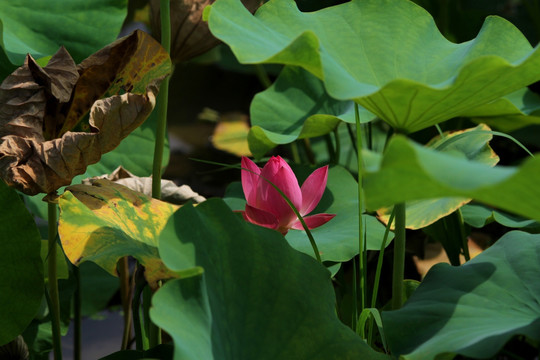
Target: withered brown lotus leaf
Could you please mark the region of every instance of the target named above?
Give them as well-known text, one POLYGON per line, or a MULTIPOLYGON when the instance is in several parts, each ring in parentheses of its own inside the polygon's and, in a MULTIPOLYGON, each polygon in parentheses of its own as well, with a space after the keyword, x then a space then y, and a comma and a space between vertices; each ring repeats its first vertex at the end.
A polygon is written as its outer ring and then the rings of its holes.
POLYGON ((62 47, 43 69, 28 55, 24 64, 5 79, 0 86, 0 176, 8 184, 29 195, 54 192, 60 187, 71 183, 73 177, 86 171, 87 166, 99 161, 102 154, 112 150, 132 131, 143 123, 153 109, 160 81, 170 72, 170 61, 164 49, 147 34, 139 31, 121 39, 92 55, 77 67, 67 52, 62 47), (80 127, 80 123, 90 109, 90 113, 85 127, 80 127), (85 131, 73 131, 76 125, 85 131), (110 97, 100 99, 104 94, 110 97))
POLYGON ((99 162, 102 154, 112 150, 133 130, 141 124, 151 112, 155 104, 155 94, 150 90, 147 95, 130 94, 116 95, 112 97, 97 101, 92 108, 89 121, 92 132, 67 132, 60 138, 47 141, 40 141, 13 136, 5 136, 0 144, 0 167, 1 175, 8 185, 12 186, 29 195, 53 192, 62 186, 69 185, 73 177, 85 172, 88 165, 99 162))
POLYGON ((145 32, 138 30, 126 37, 122 38, 93 54, 79 64, 77 68, 80 75, 73 92, 73 98, 63 126, 59 133, 60 135, 67 131, 71 130, 88 111, 95 100, 105 96, 126 93, 145 94, 149 85, 158 79, 157 85, 170 70, 170 60, 168 55, 158 42, 145 32))
POLYGON ((29 54, 26 58, 25 63, 5 79, 0 86, 0 137, 9 134, 28 138, 43 139, 45 110, 48 106, 69 101, 73 87, 79 78, 75 62, 62 46, 59 51, 52 57, 46 67, 41 68, 29 54))
MULTIPOLYGON (((188 60, 204 53, 220 43, 211 33, 206 22, 202 21, 202 15, 204 8, 208 5, 212 4, 215 0, 173 0, 170 2, 171 22, 171 48, 170 55, 174 63, 179 63, 188 60)), ((152 32, 159 40, 161 37, 160 0, 150 0, 152 32)), ((242 2, 247 9, 253 12, 262 4, 262 0, 242 0, 242 2)))

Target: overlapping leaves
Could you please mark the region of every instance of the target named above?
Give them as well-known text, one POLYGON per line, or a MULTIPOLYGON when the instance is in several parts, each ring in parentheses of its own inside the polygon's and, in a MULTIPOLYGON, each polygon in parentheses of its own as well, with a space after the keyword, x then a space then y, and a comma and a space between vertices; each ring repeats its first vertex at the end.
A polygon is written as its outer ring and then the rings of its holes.
POLYGON ((322 80, 328 93, 334 98, 355 101, 402 132, 413 132, 459 115, 470 109, 494 100, 540 79, 540 50, 532 49, 526 38, 512 25, 499 17, 488 17, 475 40, 455 45, 441 35, 430 15, 412 2, 397 0, 356 0, 310 13, 300 13, 293 0, 276 0, 263 5, 254 16, 242 8, 238 0, 219 0, 204 13, 214 35, 228 44, 241 63, 278 63, 301 66, 322 80))
POLYGON ((540 287, 537 280, 540 275, 540 236, 514 231, 505 235, 490 248, 460 267, 454 267, 444 264, 436 265, 430 272, 402 309, 391 312, 383 312, 384 329, 393 353, 397 356, 403 355, 405 359, 434 359, 437 355, 447 353, 456 353, 475 358, 487 358, 493 356, 513 335, 525 335, 536 341, 540 341, 540 287))
MULTIPOLYGON (((248 138, 251 151, 258 157, 279 144, 291 143, 299 138, 307 138, 319 136, 329 133, 342 121, 355 123, 353 103, 349 101, 340 101, 333 98, 326 92, 323 82, 302 68, 293 66, 286 66, 272 86, 254 97, 250 109, 252 127, 248 138)), ((360 106, 360 122, 366 122, 373 120, 374 116, 360 106)))
POLYGON ((414 200, 453 197, 471 198, 483 203, 535 220, 540 220, 540 204, 537 200, 540 195, 540 190, 537 185, 540 180, 540 158, 530 158, 518 167, 491 167, 490 165, 426 148, 401 136, 395 136, 389 143, 384 155, 379 163, 369 169, 364 178, 364 185, 367 208, 374 210, 390 205, 414 200))
MULTIPOLYGON (((495 166, 499 159, 488 143, 493 137, 488 126, 480 125, 475 128, 445 134, 444 138, 438 137, 427 144, 427 148, 461 157, 465 159, 490 166, 495 166)), ((406 203, 406 228, 417 229, 430 225, 441 218, 453 212, 471 200, 466 198, 456 197, 444 198, 410 201, 406 203)), ((386 223, 389 219, 392 208, 378 209, 378 214, 382 221, 386 223)))
POLYGON ((172 336, 175 343, 175 359, 337 359, 362 358, 378 360, 388 357, 371 349, 362 339, 340 322, 335 313, 335 296, 328 271, 313 259, 292 249, 278 232, 250 224, 234 213, 220 199, 211 199, 195 207, 185 205, 174 214, 160 238, 160 252, 166 265, 175 270, 187 269, 199 266, 204 268, 204 276, 170 281, 154 295, 151 313, 152 320, 172 336))
POLYGON ((170 61, 165 51, 149 35, 137 30, 130 36, 119 40, 94 54, 77 66, 63 47, 52 57, 48 65, 42 68, 28 54, 25 64, 5 79, 0 88, 0 104, 2 112, 0 119, 0 132, 2 139, 0 146, 0 173, 8 184, 27 194, 49 193, 70 182, 74 176, 84 173, 88 165, 98 162, 102 154, 114 149, 128 134, 142 123, 153 109, 160 80, 170 71, 170 61), (104 94, 110 97, 99 100, 104 94), (83 119, 90 112, 88 120, 83 119))

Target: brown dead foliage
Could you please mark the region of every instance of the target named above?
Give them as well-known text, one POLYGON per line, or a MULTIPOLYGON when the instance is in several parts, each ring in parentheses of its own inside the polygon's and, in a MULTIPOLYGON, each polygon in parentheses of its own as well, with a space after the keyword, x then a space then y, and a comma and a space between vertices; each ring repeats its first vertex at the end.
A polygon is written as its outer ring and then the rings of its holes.
MULTIPOLYGON (((208 5, 212 4, 215 0, 179 0, 170 2, 171 22, 171 58, 175 64, 188 60, 204 53, 220 43, 211 33, 206 22, 202 21, 202 15, 204 8, 208 5)), ((151 12, 152 33, 155 34, 157 39, 161 39, 160 0, 150 0, 151 12)), ((242 0, 243 5, 251 12, 254 13, 262 3, 262 0, 242 0)))
POLYGON ((127 37, 120 39, 94 54, 77 66, 67 51, 63 47, 52 57, 47 66, 41 68, 29 54, 24 64, 5 79, 0 86, 0 175, 7 184, 29 195, 55 192, 59 187, 70 184, 74 176, 84 173, 88 165, 98 162, 102 154, 112 150, 132 131, 143 123, 154 107, 159 84, 170 69, 170 60, 160 45, 147 34, 138 31, 127 37))

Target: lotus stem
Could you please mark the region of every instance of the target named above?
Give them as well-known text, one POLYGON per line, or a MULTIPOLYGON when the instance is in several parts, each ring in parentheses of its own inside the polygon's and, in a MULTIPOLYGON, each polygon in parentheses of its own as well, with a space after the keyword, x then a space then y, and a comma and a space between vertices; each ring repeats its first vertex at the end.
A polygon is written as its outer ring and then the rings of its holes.
POLYGON ((367 147, 369 150, 373 150, 373 144, 372 127, 372 122, 368 122, 367 125, 367 147))
POLYGON ((358 104, 355 104, 356 135, 358 162, 358 175, 357 179, 358 183, 358 217, 359 255, 359 267, 358 265, 359 277, 358 275, 360 298, 360 311, 356 312, 360 314, 366 305, 365 292, 365 276, 363 275, 365 271, 364 257, 365 245, 363 221, 362 215, 364 211, 363 202, 363 193, 362 180, 363 174, 362 135, 358 104))
POLYGON ((267 89, 268 88, 272 85, 272 82, 269 77, 267 72, 262 64, 256 64, 255 67, 255 71, 256 75, 263 87, 267 89))
POLYGON ((120 293, 124 316, 124 327, 121 348, 121 350, 126 350, 128 347, 129 340, 131 336, 131 322, 132 318, 131 313, 131 303, 130 299, 132 291, 131 290, 130 283, 129 268, 128 257, 124 257, 119 260, 118 266, 118 270, 120 281, 120 293))
POLYGON ((339 122, 338 124, 334 130, 335 144, 335 163, 338 164, 339 164, 340 160, 341 146, 339 133, 338 128, 339 130, 339 122))
POLYGON ((56 243, 57 227, 56 214, 57 216, 56 204, 49 202, 48 205, 48 281, 49 287, 48 300, 49 309, 51 320, 54 360, 62 360, 62 352, 60 328, 60 313, 59 296, 57 276, 57 262, 56 243))
POLYGON ((328 153, 329 153, 329 160, 331 164, 337 164, 336 158, 336 154, 333 143, 332 142, 331 136, 328 134, 327 133, 324 137, 328 153))
POLYGON ((457 216, 457 217, 460 229, 460 233, 462 241, 463 254, 466 262, 470 260, 470 256, 468 244, 468 237, 465 230, 465 226, 461 208, 460 208, 456 210, 456 212, 455 216, 457 216))
MULTIPOLYGON (((158 98, 158 118, 156 132, 156 137, 153 164, 152 193, 152 198, 161 199, 161 170, 163 158, 164 145, 166 133, 167 121, 168 93, 170 76, 166 76, 160 87, 160 92, 158 98)), ((166 52, 170 55, 171 41, 170 6, 170 0, 160 0, 161 39, 161 43, 166 52)), ((144 319, 148 321, 149 334, 160 333, 159 328, 151 322, 149 316, 144 319)), ((144 315, 149 313, 151 295, 149 295, 147 301, 143 302, 144 315)), ((150 340, 151 345, 155 346, 159 344, 159 339, 159 335, 150 340), (158 342, 153 344, 152 339, 158 342)))
POLYGON ((351 124, 348 123, 346 124, 348 133, 351 141, 351 143, 356 154, 357 154, 358 151, 356 141, 355 135, 354 135, 351 124))
POLYGON ((311 165, 315 165, 316 163, 315 156, 311 146, 311 142, 310 142, 309 138, 304 138, 302 142, 308 161, 311 165))
MULTIPOLYGON (((167 76, 163 81, 160 87, 160 92, 158 97, 157 110, 158 118, 156 130, 156 137, 153 164, 152 193, 152 198, 161 199, 161 170, 163 158, 164 145, 166 133, 168 100, 169 76, 167 76)), ((161 30, 161 43, 164 49, 170 54, 171 35, 170 14, 170 0, 160 0, 161 30)))
POLYGON ((74 295, 74 345, 73 356, 74 360, 81 360, 82 348, 81 336, 82 322, 82 314, 81 309, 82 305, 81 298, 81 291, 80 270, 78 266, 73 266, 73 272, 76 283, 76 287, 74 295))
POLYGON ((390 231, 391 225, 393 223, 395 216, 395 207, 391 214, 386 227, 378 258, 373 290, 372 294, 371 303, 371 308, 376 308, 377 297, 378 295, 378 290, 382 268, 383 261, 384 257, 384 253, 390 231))
MULTIPOLYGON (((371 303, 370 308, 376 308, 378 293, 383 262, 384 257, 384 253, 388 239, 390 229, 395 217, 395 209, 393 209, 386 226, 382 244, 380 250, 378 257, 376 270, 375 277, 372 294, 371 303)), ((371 346, 373 342, 373 320, 371 317, 369 321, 368 344, 371 346)))
POLYGON ((293 160, 296 164, 301 164, 301 159, 299 154, 298 145, 296 141, 293 141, 290 145, 291 153, 293 160))
POLYGON ((392 309, 396 310, 402 307, 403 299, 404 269, 405 256, 406 234, 406 212, 405 203, 401 203, 394 206, 395 214, 395 230, 394 249, 393 268, 392 291, 392 309))
POLYGON ((140 315, 140 301, 143 290, 146 284, 146 282, 142 273, 144 271, 139 264, 133 275, 135 279, 134 294, 132 301, 132 313, 134 328, 135 336, 136 350, 144 350, 148 348, 148 342, 145 331, 144 327, 141 322, 140 315))

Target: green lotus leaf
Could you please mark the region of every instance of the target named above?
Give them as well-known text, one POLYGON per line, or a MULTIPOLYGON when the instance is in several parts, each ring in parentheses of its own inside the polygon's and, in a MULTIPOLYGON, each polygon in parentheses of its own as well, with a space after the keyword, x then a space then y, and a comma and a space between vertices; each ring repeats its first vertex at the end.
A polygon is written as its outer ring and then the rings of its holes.
POLYGON ((2 247, 0 254, 0 272, 2 276, 0 282, 0 317, 2 325, 0 329, 0 346, 9 342, 19 335, 28 326, 39 309, 44 291, 44 276, 43 265, 40 253, 41 249, 41 237, 32 217, 27 210, 15 191, 7 186, 4 182, 0 180, 0 226, 2 230, 0 237, 0 243, 2 247))
POLYGON ((465 112, 461 115, 470 117, 477 122, 485 123, 503 132, 510 132, 524 127, 530 125, 540 124, 540 96, 527 88, 523 88, 519 90, 487 104, 478 107, 465 112))
MULTIPOLYGON (((429 148, 456 155, 472 161, 493 166, 500 160, 488 144, 493 136, 490 132, 490 128, 485 125, 480 125, 474 128, 445 134, 442 139, 439 135, 426 145, 429 148)), ((445 198, 422 200, 414 200, 406 203, 406 227, 412 229, 420 229, 432 224, 443 217, 453 212, 465 204, 471 201, 471 199, 455 197, 445 198)), ((378 210, 379 218, 385 223, 387 223, 393 207, 388 207, 378 210)))
MULTIPOLYGON (((324 225, 311 230, 312 234, 319 249, 322 261, 341 262, 347 261, 359 253, 358 234, 358 226, 354 226, 358 220, 358 200, 357 196, 358 186, 356 181, 347 170, 340 166, 335 166, 329 169, 327 184, 327 188, 319 204, 311 214, 324 213, 337 214, 334 218, 324 225)), ((363 215, 367 240, 366 244, 368 250, 380 250, 385 231, 385 227, 372 215, 363 215)), ((285 238, 293 248, 314 257, 314 251, 304 230, 290 230, 285 238)), ((228 188, 224 199, 233 210, 244 210, 245 200, 240 182, 231 184, 228 188)), ((300 183, 310 174, 313 169, 293 167, 300 183)), ((388 245, 393 237, 393 233, 389 233, 388 245)))
POLYGON ((533 235, 518 231, 512 231, 501 238, 490 248, 460 267, 453 267, 446 264, 439 264, 430 270, 422 283, 401 310, 382 313, 385 332, 392 352, 396 356, 402 355, 406 359, 434 359, 438 354, 455 353, 474 358, 491 358, 513 335, 525 335, 536 341, 540 341, 540 287, 538 280, 540 273, 540 235, 533 235))
POLYGON ((518 167, 491 166, 477 161, 471 161, 465 158, 427 148, 411 141, 402 136, 395 136, 391 140, 382 159, 377 165, 373 161, 364 177, 364 186, 367 208, 374 210, 394 204, 416 200, 449 197, 471 198, 488 205, 502 209, 530 219, 540 220, 540 204, 538 200, 538 184, 540 180, 540 158, 530 158, 518 167))
POLYGON ((88 56, 116 39, 119 33, 127 12, 127 0, 99 0, 90 2, 82 0, 71 0, 67 2, 60 0, 52 0, 45 2, 37 2, 33 0, 14 1, 4 1, 0 3, 0 46, 4 49, 0 53, 0 73, 1 79, 10 72, 2 71, 5 66, 8 71, 12 64, 18 66, 22 64, 27 53, 37 58, 54 54, 60 46, 66 47, 77 64, 88 56), (9 60, 9 64, 5 64, 5 60, 9 60))
POLYGON ((241 63, 278 63, 300 66, 322 80, 329 95, 339 100, 353 100, 401 132, 413 132, 444 121, 517 90, 540 79, 540 51, 532 48, 524 36, 510 23, 500 17, 488 17, 476 38, 461 44, 452 43, 443 37, 428 12, 411 2, 399 0, 356 0, 310 13, 300 13, 293 0, 274 0, 263 5, 253 17, 238 0, 219 0, 206 9, 205 16, 214 35, 229 45, 241 63))
MULTIPOLYGON (((323 82, 313 75, 299 67, 293 66, 286 66, 272 86, 254 97, 250 108, 252 128, 248 139, 251 151, 257 157, 261 157, 269 150, 277 145, 290 143, 299 138, 309 138, 324 135, 334 130, 341 121, 355 124, 354 109, 351 101, 342 101, 334 99, 326 92, 323 82)), ((363 123, 368 122, 374 119, 374 115, 360 107, 360 118, 363 123)))
POLYGON ((186 205, 174 214, 159 239, 159 250, 164 262, 173 270, 199 266, 204 268, 204 276, 169 281, 154 295, 150 312, 152 320, 171 335, 175 344, 175 359, 235 359, 239 360, 264 359, 389 359, 386 355, 377 353, 337 318, 335 311, 335 295, 328 271, 313 259, 292 249, 278 232, 245 222, 241 216, 232 212, 221 199, 211 199, 196 206, 186 205))

